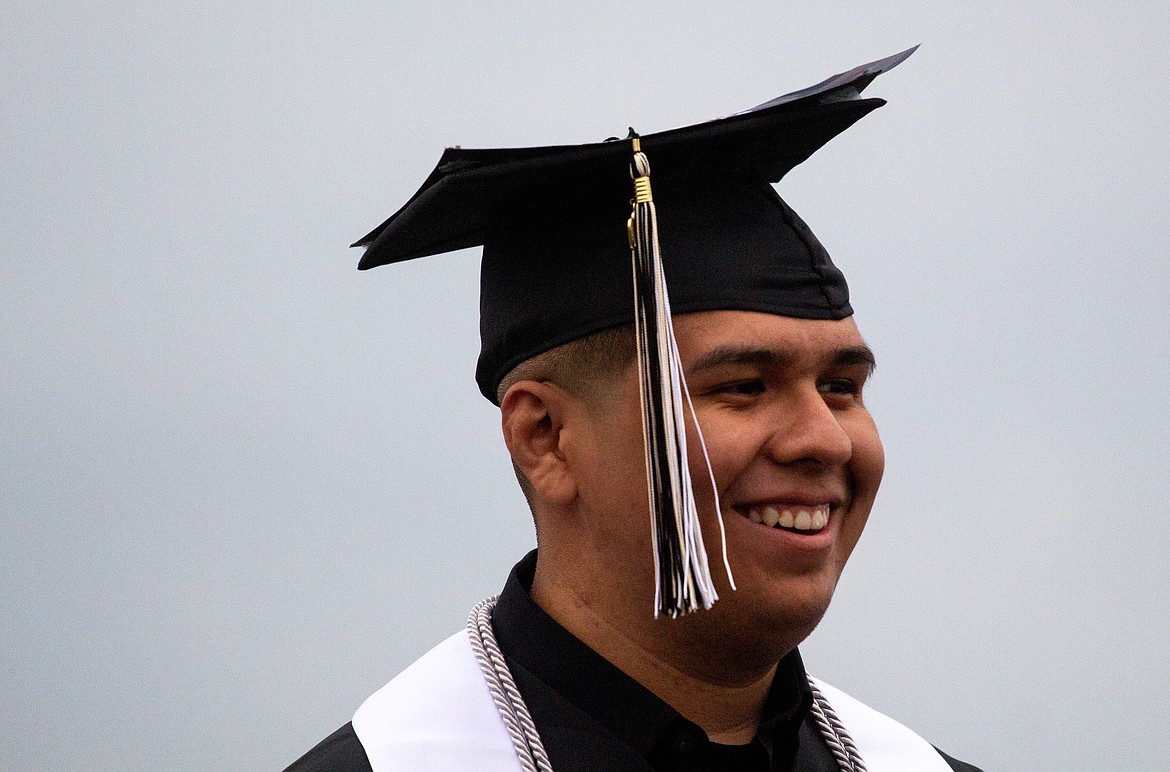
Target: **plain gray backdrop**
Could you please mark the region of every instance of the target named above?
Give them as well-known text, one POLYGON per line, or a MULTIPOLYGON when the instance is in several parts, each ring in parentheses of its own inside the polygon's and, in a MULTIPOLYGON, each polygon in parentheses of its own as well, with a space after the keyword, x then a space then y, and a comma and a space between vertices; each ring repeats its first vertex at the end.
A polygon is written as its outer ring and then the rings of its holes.
POLYGON ((279 770, 348 719, 363 698, 461 624, 473 603, 499 590, 509 567, 534 541, 499 435, 497 411, 476 393, 477 250, 359 273, 351 243, 406 202, 446 147, 576 143, 664 129, 731 113, 920 42, 921 51, 866 92, 890 101, 793 172, 779 187, 849 275, 859 324, 880 361, 869 399, 888 450, 887 482, 827 618, 803 648, 810 670, 908 724, 936 744, 989 770, 1155 769, 1164 757, 1170 683, 1163 661, 1168 620, 1170 295, 1166 248, 1170 7, 1163 2, 869 3, 6 3, 0 13, 0 250, 0 768, 15 770, 279 770))

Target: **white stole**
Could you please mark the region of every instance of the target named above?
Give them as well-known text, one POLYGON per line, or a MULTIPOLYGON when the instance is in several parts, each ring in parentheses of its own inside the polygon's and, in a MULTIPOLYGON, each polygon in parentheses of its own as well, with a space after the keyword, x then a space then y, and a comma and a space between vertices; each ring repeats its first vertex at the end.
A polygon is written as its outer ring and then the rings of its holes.
MULTIPOLYGON (((374 772, 517 772, 521 768, 510 737, 500 717, 464 630, 446 639, 366 700, 353 716, 352 725, 374 772)), ((870 772, 950 772, 949 766, 930 744, 902 725, 819 680, 816 684, 827 698, 852 737, 870 772)))
POLYGON ((521 768, 509 735, 492 698, 472 649, 465 629, 439 644, 366 700, 353 716, 352 725, 374 772, 469 772, 476 769, 485 772, 517 772, 521 768))

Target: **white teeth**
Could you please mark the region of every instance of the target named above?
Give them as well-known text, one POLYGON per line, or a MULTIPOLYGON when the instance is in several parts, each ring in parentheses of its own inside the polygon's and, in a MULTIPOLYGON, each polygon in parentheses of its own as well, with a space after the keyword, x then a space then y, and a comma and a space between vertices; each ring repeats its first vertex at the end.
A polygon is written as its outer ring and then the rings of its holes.
POLYGON ((749 509, 746 514, 751 521, 773 527, 777 526, 802 531, 818 531, 827 526, 829 519, 829 505, 820 505, 810 510, 802 508, 795 511, 788 509, 781 511, 773 506, 768 506, 762 509, 754 508, 749 509))
POLYGON ((768 506, 763 513, 763 522, 770 526, 776 526, 780 518, 778 511, 774 507, 768 506))

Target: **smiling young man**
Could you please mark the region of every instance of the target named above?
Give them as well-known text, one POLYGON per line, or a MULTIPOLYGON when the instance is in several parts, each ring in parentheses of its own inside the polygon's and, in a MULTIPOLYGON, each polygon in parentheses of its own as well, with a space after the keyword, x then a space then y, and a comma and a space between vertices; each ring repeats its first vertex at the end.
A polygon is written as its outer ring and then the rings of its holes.
POLYGON ((624 142, 508 151, 448 151, 418 194, 367 239, 363 268, 483 243, 481 349, 477 378, 483 394, 500 406, 504 439, 536 523, 538 549, 516 565, 499 599, 477 607, 467 629, 439 645, 364 703, 348 724, 292 766, 293 770, 860 770, 896 772, 974 770, 942 754, 905 727, 806 675, 797 648, 819 622, 869 515, 884 469, 882 445, 862 395, 875 360, 852 318, 844 279, 814 235, 769 185, 881 102, 858 96, 874 77, 903 60, 910 52, 862 67, 731 118, 624 142), (654 164, 654 192, 650 194, 646 157, 654 164))

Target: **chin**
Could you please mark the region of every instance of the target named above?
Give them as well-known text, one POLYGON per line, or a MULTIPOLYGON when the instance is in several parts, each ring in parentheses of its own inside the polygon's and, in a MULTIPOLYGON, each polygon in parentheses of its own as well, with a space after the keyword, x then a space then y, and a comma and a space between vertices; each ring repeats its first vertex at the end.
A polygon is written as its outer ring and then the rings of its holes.
POLYGON ((809 636, 820 622, 827 610, 831 598, 825 598, 799 603, 787 603, 783 609, 775 610, 761 621, 761 627, 771 631, 772 636, 777 639, 777 646, 787 652, 801 643, 809 636))
POLYGON ((794 648, 812 633, 828 609, 836 584, 836 576, 809 576, 805 577, 789 577, 784 581, 753 587, 741 583, 738 590, 720 589, 720 599, 712 610, 712 616, 721 617, 729 632, 734 631, 741 644, 782 655, 794 648))
POLYGON ((745 593, 742 588, 735 592, 720 590, 720 599, 711 609, 668 621, 669 625, 680 638, 675 643, 689 642, 694 650, 703 652, 703 665, 719 672, 753 673, 766 670, 808 637, 823 617, 831 598, 831 592, 805 592, 778 598, 745 593))

